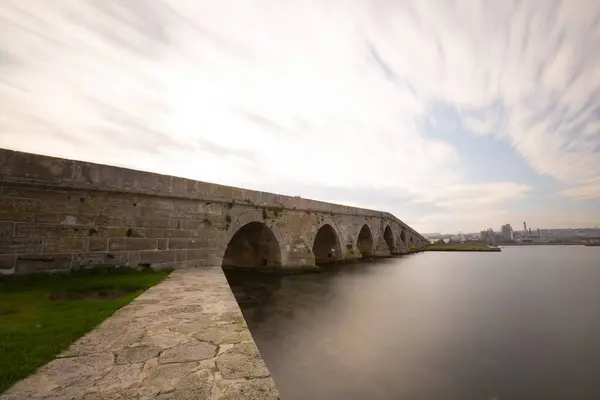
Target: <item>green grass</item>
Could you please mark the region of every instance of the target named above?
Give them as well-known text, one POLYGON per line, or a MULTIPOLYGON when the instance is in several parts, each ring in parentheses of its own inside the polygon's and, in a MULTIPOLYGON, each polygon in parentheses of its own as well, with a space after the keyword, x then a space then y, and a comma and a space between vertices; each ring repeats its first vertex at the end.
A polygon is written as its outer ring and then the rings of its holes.
POLYGON ((6 390, 10 385, 32 373, 65 349, 75 340, 96 326, 120 308, 127 304, 149 287, 156 285, 168 275, 169 271, 135 270, 120 268, 112 271, 103 269, 59 275, 39 274, 17 277, 5 277, 0 280, 0 393, 6 390), (96 292, 105 293, 114 290, 124 290, 129 292, 115 299, 101 299, 52 300, 47 297, 51 293, 83 293, 96 292))
POLYGON ((486 243, 480 242, 478 243, 468 243, 446 244, 434 244, 428 245, 427 249, 485 249, 491 247, 486 243))

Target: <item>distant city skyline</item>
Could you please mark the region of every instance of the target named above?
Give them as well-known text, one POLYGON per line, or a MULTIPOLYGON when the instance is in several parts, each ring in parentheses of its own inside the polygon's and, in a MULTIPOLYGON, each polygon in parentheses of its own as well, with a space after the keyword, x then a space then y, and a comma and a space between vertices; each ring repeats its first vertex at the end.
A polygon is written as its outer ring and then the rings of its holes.
POLYGON ((592 227, 600 225, 600 1, 519 2, 450 0, 419 1, 354 0, 317 2, 248 0, 234 3, 185 0, 141 1, 1 1, 0 8, 0 147, 120 166, 390 212, 419 231, 472 232, 526 220, 536 227, 592 227))
MULTIPOLYGON (((437 236, 444 235, 442 236, 453 235, 457 235, 461 234, 464 235, 468 235, 479 234, 483 230, 491 229, 489 228, 482 228, 478 231, 473 231, 439 232, 430 232, 422 233, 425 237, 430 236, 437 236)), ((589 230, 597 230, 600 235, 600 226, 596 226, 594 227, 582 227, 560 228, 549 228, 545 227, 535 228, 535 229, 536 233, 538 229, 541 231, 565 231, 572 230, 570 231, 589 230)), ((502 233, 502 226, 498 228, 491 227, 495 233, 502 233)), ((523 227, 520 227, 520 229, 516 229, 513 225, 513 232, 523 232, 523 227)), ((530 229, 534 230, 534 228, 530 229)))

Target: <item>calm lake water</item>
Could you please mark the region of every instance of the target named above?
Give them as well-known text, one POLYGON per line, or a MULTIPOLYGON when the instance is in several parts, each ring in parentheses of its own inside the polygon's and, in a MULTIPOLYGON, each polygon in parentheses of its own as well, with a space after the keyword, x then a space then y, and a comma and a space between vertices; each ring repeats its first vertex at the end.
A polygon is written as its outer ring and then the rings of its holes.
POLYGON ((332 268, 321 274, 287 276, 227 274, 254 337, 284 399, 487 399, 600 399, 600 247, 566 246, 532 246, 528 247, 505 247, 501 253, 434 252, 332 268))

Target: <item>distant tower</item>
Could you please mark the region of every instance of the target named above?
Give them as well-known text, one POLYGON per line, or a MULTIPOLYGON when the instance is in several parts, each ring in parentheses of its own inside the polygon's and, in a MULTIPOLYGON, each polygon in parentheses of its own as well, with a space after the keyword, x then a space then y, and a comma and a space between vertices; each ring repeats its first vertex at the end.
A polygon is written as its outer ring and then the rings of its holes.
POLYGON ((538 238, 541 238, 540 230, 538 227, 537 230, 538 238))
POLYGON ((530 227, 528 233, 529 231, 529 237, 532 237, 531 229, 530 227))
POLYGON ((524 231, 526 235, 528 231, 527 229, 527 225, 525 221, 523 222, 524 230, 524 231))

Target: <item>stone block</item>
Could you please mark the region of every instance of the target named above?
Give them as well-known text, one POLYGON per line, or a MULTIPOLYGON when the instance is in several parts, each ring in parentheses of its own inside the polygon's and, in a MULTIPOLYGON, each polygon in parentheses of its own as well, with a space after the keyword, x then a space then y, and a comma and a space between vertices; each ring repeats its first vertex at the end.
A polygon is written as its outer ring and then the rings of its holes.
POLYGON ((4 212, 4 210, 0 208, 0 221, 23 222, 34 222, 35 220, 35 214, 25 214, 21 213, 17 214, 13 213, 8 213, 4 212))
POLYGON ((166 194, 170 192, 171 182, 172 177, 166 175, 154 174, 153 181, 153 185, 154 191, 155 193, 159 193, 166 194))
POLYGON ((194 249, 201 248, 205 241, 198 239, 179 239, 173 238, 169 240, 169 249, 173 250, 180 249, 194 249))
POLYGON ((98 228, 98 235, 102 237, 113 238, 124 238, 128 237, 133 238, 145 238, 146 236, 145 228, 136 228, 128 227, 122 226, 124 227, 104 227, 98 228))
POLYGON ((128 191, 135 191, 145 193, 149 193, 153 192, 154 182, 154 174, 149 172, 125 169, 117 168, 113 168, 113 182, 116 186, 128 191))
POLYGON ((198 212, 198 202, 196 201, 182 200, 178 200, 174 202, 174 210, 177 215, 192 215, 198 212))
POLYGON ((38 223, 47 223, 56 224, 60 222, 61 221, 60 216, 58 213, 38 213, 34 215, 34 221, 38 223))
POLYGON ((164 237, 164 230, 159 228, 146 228, 145 231, 145 237, 148 238, 160 238, 164 237))
POLYGON ((106 215, 112 217, 126 217, 137 216, 141 215, 140 207, 130 205, 122 206, 113 206, 109 205, 96 212, 99 214, 106 215))
POLYGON ((0 198, 0 210, 2 210, 2 213, 10 215, 15 214, 31 214, 39 212, 40 208, 40 201, 36 199, 10 198, 4 196, 0 198))
POLYGON ((12 255, 0 255, 0 270, 10 270, 14 268, 16 260, 16 256, 12 255))
POLYGON ((12 237, 14 233, 14 224, 11 222, 0 222, 0 240, 6 238, 12 237))
POLYGON ((57 199, 57 200, 62 199, 63 201, 67 200, 67 196, 68 192, 64 191, 56 190, 47 190, 39 188, 22 186, 4 186, 2 189, 2 193, 3 197, 13 198, 32 199, 36 200, 45 197, 53 197, 57 199))
POLYGON ((108 245, 109 239, 105 238, 101 238, 93 237, 88 240, 88 251, 92 252, 99 251, 108 251, 108 245))
POLYGON ((49 213, 55 213, 78 214, 80 211, 80 207, 81 205, 79 201, 57 201, 53 199, 39 199, 39 211, 49 213))
MULTIPOLYGON (((197 230, 201 229, 206 226, 209 222, 206 222, 202 220, 184 220, 183 223, 183 229, 190 230, 197 230)), ((208 218, 207 221, 209 221, 208 218)))
POLYGON ((173 217, 176 213, 174 213, 174 211, 166 209, 153 208, 147 207, 142 207, 141 210, 141 217, 146 218, 169 218, 173 217))
POLYGON ((172 177, 171 189, 171 193, 174 194, 182 194, 180 195, 186 194, 187 190, 187 179, 178 177, 172 177))
POLYGON ((134 226, 138 226, 137 221, 137 217, 132 215, 130 216, 124 216, 118 217, 108 216, 104 216, 105 220, 102 225, 113 227, 119 227, 123 226, 127 227, 134 226))
POLYGON ((127 252, 97 252, 91 253, 74 254, 72 266, 105 266, 110 265, 115 266, 119 266, 128 264, 129 260, 127 252))
POLYGON ((157 250, 157 239, 147 238, 111 238, 109 241, 109 251, 139 250, 157 250))
POLYGON ((55 183, 65 181, 69 181, 71 177, 71 165, 73 161, 64 159, 43 157, 34 154, 22 153, 13 153, 8 162, 7 168, 13 178, 21 178, 21 180, 28 182, 55 183))
POLYGON ((35 254, 27 255, 17 256, 15 272, 17 274, 23 274, 37 272, 41 272, 62 270, 66 270, 70 269, 72 259, 71 255, 59 254, 49 254, 45 255, 35 254))
POLYGON ((89 229, 83 226, 71 225, 41 224, 17 223, 15 227, 15 237, 54 237, 52 236, 61 237, 85 237, 89 236, 89 229))
POLYGON ((157 249, 160 250, 167 250, 168 248, 168 239, 164 238, 159 238, 158 240, 157 249))
POLYGON ((52 237, 44 239, 43 249, 43 253, 64 253, 85 252, 87 249, 88 238, 66 237, 52 237))
POLYGON ((130 251, 128 257, 128 264, 133 267, 137 267, 140 263, 141 259, 141 252, 139 251, 130 251))
POLYGON ((158 264, 163 263, 176 262, 177 256, 176 251, 142 251, 140 261, 141 263, 158 264))
POLYGON ((153 218, 135 217, 135 225, 137 226, 151 228, 155 228, 172 229, 176 228, 176 220, 169 218, 153 218))
POLYGON ((0 254, 30 254, 41 253, 42 249, 43 239, 39 238, 27 238, 9 237, 4 238, 0 238, 0 254))
POLYGON ((195 250, 187 250, 187 259, 188 261, 201 260, 205 260, 207 259, 207 255, 209 254, 211 250, 209 249, 197 249, 195 250))
POLYGON ((167 238, 190 238, 191 234, 189 230, 183 229, 168 229, 164 230, 164 237, 167 238))
POLYGON ((175 206, 174 204, 174 200, 157 197, 146 197, 138 201, 138 207, 150 209, 170 210, 174 210, 175 206))
POLYGON ((74 214, 69 214, 63 213, 58 215, 58 223, 64 225, 77 225, 90 227, 94 227, 98 225, 105 225, 108 219, 108 216, 101 215, 95 214, 84 214, 80 213, 74 214))
POLYGON ((176 254, 176 261, 179 262, 186 261, 187 259, 187 250, 179 250, 175 252, 176 254))

